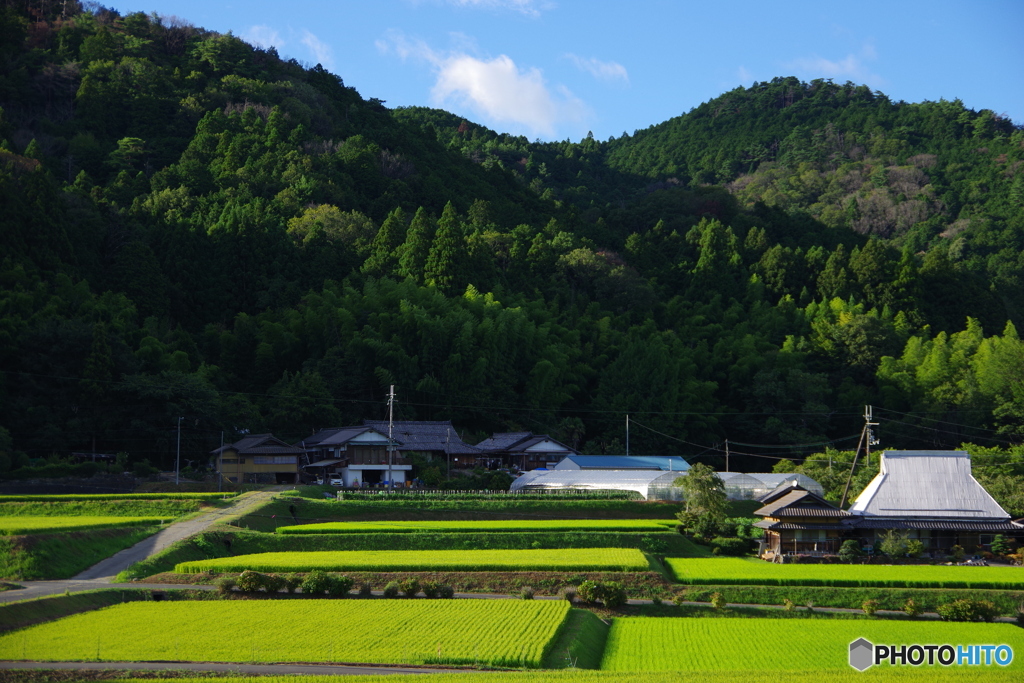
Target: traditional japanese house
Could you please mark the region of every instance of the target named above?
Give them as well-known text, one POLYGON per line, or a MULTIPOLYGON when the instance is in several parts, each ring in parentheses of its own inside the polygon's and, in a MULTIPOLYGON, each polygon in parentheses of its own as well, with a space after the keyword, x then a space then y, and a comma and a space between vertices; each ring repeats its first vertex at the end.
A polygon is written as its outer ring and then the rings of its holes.
POLYGON ((762 558, 770 560, 784 554, 833 554, 837 553, 847 527, 842 523, 850 517, 850 513, 825 500, 823 496, 807 490, 796 481, 781 485, 758 500, 764 505, 753 513, 764 518, 753 525, 765 529, 765 541, 762 548, 762 558))

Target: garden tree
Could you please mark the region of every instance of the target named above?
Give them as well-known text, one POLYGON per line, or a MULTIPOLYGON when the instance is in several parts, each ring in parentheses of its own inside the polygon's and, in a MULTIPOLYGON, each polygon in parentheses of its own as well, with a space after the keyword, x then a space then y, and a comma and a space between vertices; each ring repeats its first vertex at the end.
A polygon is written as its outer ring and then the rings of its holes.
POLYGON ((399 206, 391 212, 382 224, 370 246, 370 253, 360 270, 365 274, 377 277, 389 275, 395 271, 398 265, 397 250, 404 242, 406 227, 404 211, 399 206))
POLYGON ((398 250, 399 264, 398 274, 404 277, 410 277, 417 282, 422 284, 424 280, 424 270, 437 227, 435 222, 429 215, 426 209, 421 206, 417 210, 408 228, 405 241, 398 250))
POLYGON ((465 275, 461 270, 467 254, 465 236, 461 221, 451 202, 447 202, 443 211, 424 266, 424 282, 428 285, 432 285, 447 294, 459 289, 465 282, 465 275))
POLYGON ((675 479, 674 484, 682 488, 685 500, 685 510, 677 515, 684 526, 697 536, 707 538, 714 536, 724 525, 728 503, 723 482, 713 468, 702 463, 697 463, 692 465, 685 475, 675 479))
POLYGON ((849 563, 853 562, 862 555, 862 552, 858 541, 854 539, 844 540, 838 552, 838 556, 841 561, 849 563))
POLYGON ((890 529, 883 536, 878 545, 879 551, 891 560, 901 558, 907 555, 909 550, 909 542, 907 532, 900 532, 890 529))

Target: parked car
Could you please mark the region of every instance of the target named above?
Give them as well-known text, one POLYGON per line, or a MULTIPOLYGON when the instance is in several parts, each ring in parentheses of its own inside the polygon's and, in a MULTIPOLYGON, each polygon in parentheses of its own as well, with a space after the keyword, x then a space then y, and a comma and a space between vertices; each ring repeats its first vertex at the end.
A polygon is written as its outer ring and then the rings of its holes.
POLYGON ((339 477, 330 477, 330 485, 337 487, 344 487, 344 481, 342 477, 338 476, 339 477))

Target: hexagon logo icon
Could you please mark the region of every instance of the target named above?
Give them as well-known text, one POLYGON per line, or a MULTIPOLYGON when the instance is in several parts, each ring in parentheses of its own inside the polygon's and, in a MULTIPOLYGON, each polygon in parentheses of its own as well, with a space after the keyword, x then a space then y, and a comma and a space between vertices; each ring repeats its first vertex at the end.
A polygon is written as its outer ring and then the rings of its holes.
POLYGON ((850 643, 849 650, 849 665, 860 671, 864 671, 873 665, 873 644, 862 637, 850 643))

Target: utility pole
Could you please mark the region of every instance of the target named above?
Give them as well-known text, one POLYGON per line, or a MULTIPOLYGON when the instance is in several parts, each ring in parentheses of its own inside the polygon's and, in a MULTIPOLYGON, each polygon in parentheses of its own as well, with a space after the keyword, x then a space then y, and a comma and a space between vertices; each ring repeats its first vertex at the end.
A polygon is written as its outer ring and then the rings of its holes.
POLYGON ((865 405, 865 415, 864 413, 866 434, 865 444, 866 464, 870 466, 870 446, 879 444, 879 442, 871 428, 871 427, 879 425, 875 422, 872 422, 873 416, 873 408, 869 405, 865 405))
POLYGON ((628 457, 630 454, 629 428, 629 416, 627 413, 626 418, 626 456, 628 457))
POLYGON ((217 473, 218 481, 218 492, 221 492, 223 479, 223 462, 224 432, 222 429, 221 433, 220 446, 217 463, 218 463, 217 473))
MULTIPOLYGON (((872 406, 865 406, 865 424, 862 430, 848 478, 839 507, 844 508, 859 454, 861 447, 864 446, 869 449, 871 444, 877 444, 878 442, 871 429, 872 426, 877 426, 877 423, 871 422, 872 418, 872 406)), ((869 450, 865 451, 869 454, 869 450)))
POLYGON ((450 479, 450 464, 451 460, 450 455, 450 432, 451 430, 449 426, 446 430, 446 436, 445 449, 447 465, 447 478, 450 479))
POLYGON ((725 464, 726 466, 725 471, 728 472, 730 471, 729 466, 729 443, 728 439, 725 439, 725 464))
POLYGON ((177 451, 176 458, 175 481, 176 486, 179 486, 180 472, 180 450, 181 428, 181 422, 184 417, 179 417, 177 423, 177 451))
POLYGON ((388 486, 393 489, 392 471, 393 449, 393 405, 395 396, 394 389, 394 385, 390 385, 390 390, 388 398, 388 418, 389 422, 388 429, 388 468, 387 472, 388 476, 388 486))

